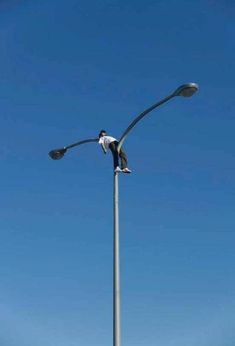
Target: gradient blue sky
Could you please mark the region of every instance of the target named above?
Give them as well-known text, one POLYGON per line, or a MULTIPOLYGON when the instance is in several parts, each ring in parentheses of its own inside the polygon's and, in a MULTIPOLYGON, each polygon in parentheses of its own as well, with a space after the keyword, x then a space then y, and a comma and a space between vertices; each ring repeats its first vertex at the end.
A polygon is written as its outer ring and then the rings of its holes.
POLYGON ((181 84, 191 81, 199 83, 201 91, 191 99, 177 98, 155 111, 133 130, 125 145, 133 175, 120 177, 121 223, 122 337, 124 346, 234 346, 235 282, 235 232, 234 194, 235 182, 234 140, 235 124, 234 116, 235 36, 235 6, 233 1, 205 0, 192 1, 180 0, 152 0, 138 1, 104 0, 98 1, 46 0, 2 1, 0 3, 0 89, 1 123, 0 149, 1 165, 0 229, 1 233, 0 262, 0 346, 107 346, 112 344, 112 172, 111 155, 104 156, 98 145, 91 144, 72 150, 60 161, 51 161, 47 155, 49 150, 94 136, 103 128, 118 138, 133 118, 147 107, 169 94, 181 84))

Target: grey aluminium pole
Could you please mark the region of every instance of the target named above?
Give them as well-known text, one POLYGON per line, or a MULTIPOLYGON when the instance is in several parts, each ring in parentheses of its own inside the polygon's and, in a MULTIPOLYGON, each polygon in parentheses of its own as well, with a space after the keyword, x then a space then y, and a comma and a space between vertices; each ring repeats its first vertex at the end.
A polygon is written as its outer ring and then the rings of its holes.
MULTIPOLYGON (((120 258, 119 235, 119 188, 118 173, 114 173, 114 192, 113 196, 114 218, 114 237, 113 272, 113 346, 121 346, 121 309, 120 304, 121 300, 120 291, 120 258)), ((124 132, 119 141, 117 150, 119 151, 130 132, 135 125, 143 118, 149 113, 156 108, 165 103, 171 99, 177 96, 181 96, 188 97, 192 96, 198 89, 198 85, 194 83, 189 83, 181 86, 175 90, 176 91, 153 105, 137 116, 131 123, 124 132)))
POLYGON ((114 172, 114 190, 113 197, 114 219, 114 235, 113 242, 114 240, 113 247, 113 346, 121 346, 121 322, 120 299, 120 259, 119 236, 119 186, 118 173, 114 172))
MULTIPOLYGON (((114 173, 114 190, 113 194, 114 222, 114 235, 113 258, 113 346, 121 346, 121 311, 120 280, 120 257, 119 234, 119 179, 118 177, 119 173, 114 173)), ((118 150, 120 150, 120 148, 130 131, 138 121, 142 119, 145 115, 158 106, 173 97, 173 94, 160 102, 149 108, 144 112, 139 115, 130 125, 124 133, 119 143, 118 150)))
MULTIPOLYGON (((118 173, 114 173, 114 190, 113 194, 114 234, 114 243, 113 266, 113 346, 121 346, 121 328, 120 289, 120 260, 119 237, 119 194, 118 177, 118 173)), ((118 150, 119 151, 124 142, 132 128, 144 117, 150 112, 167 101, 176 96, 180 96, 189 97, 193 95, 198 89, 198 85, 194 83, 189 83, 179 87, 174 93, 155 104, 147 109, 138 116, 132 122, 124 132, 119 141, 118 150)), ((94 138, 90 139, 86 139, 59 149, 54 149, 49 152, 49 156, 54 160, 58 160, 62 158, 68 149, 87 143, 94 142, 98 142, 98 138, 94 138)))

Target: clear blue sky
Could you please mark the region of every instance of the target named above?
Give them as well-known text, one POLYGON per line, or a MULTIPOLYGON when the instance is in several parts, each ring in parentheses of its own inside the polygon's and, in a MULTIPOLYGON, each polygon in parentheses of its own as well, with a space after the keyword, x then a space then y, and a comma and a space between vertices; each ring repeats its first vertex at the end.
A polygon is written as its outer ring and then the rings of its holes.
POLYGON ((234 2, 226 0, 170 1, 156 0, 135 1, 111 0, 91 1, 79 0, 37 0, 13 1, 1 0, 0 5, 0 94, 1 118, 0 155, 1 159, 0 202, 0 227, 1 235, 0 258, 0 346, 107 346, 112 344, 112 166, 111 155, 104 156, 98 144, 91 144, 72 150, 60 161, 52 161, 48 156, 48 150, 95 136, 102 127, 118 138, 134 117, 146 108, 170 93, 182 83, 194 81, 200 85, 200 92, 190 99, 177 98, 155 111, 135 128, 125 144, 133 174, 120 176, 121 225, 122 337, 124 346, 234 346, 235 282, 235 220, 234 99, 235 51, 234 2))

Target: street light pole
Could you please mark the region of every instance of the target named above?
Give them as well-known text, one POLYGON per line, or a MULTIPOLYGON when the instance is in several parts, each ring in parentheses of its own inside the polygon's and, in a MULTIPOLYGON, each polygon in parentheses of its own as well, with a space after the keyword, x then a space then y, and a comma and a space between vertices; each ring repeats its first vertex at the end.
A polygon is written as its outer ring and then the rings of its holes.
POLYGON ((113 201, 114 213, 113 211, 114 219, 114 229, 113 242, 114 240, 113 249, 113 346, 121 346, 121 313, 120 308, 121 310, 120 303, 120 263, 119 230, 119 186, 118 173, 114 171, 114 183, 113 187, 114 187, 113 201))
MULTIPOLYGON (((113 289, 114 299, 114 315, 113 324, 114 322, 113 331, 113 346, 121 346, 121 310, 120 303, 121 305, 120 290, 120 262, 119 239, 119 180, 118 173, 114 173, 114 285, 113 289)), ((124 132, 121 137, 117 148, 119 152, 123 144, 133 127, 149 113, 161 105, 167 102, 173 98, 177 96, 189 97, 193 95, 198 89, 198 85, 194 83, 188 83, 177 88, 174 93, 171 94, 148 108, 137 116, 131 123, 124 132)))
MULTIPOLYGON (((118 178, 119 173, 114 172, 113 191, 113 228, 114 232, 113 243, 113 346, 121 346, 121 309, 120 286, 120 262, 119 229, 119 176, 118 178)), ((165 103, 171 99, 177 96, 189 97, 193 95, 198 89, 198 85, 194 83, 189 83, 181 86, 175 90, 175 92, 166 97, 145 110, 136 117, 127 128, 122 135, 119 141, 117 149, 119 151, 130 132, 137 123, 145 117, 145 116, 156 108, 165 103)), ((98 138, 94 138, 90 139, 84 140, 78 142, 59 149, 56 149, 49 152, 49 156, 55 160, 61 159, 67 151, 69 149, 78 146, 82 144, 93 142, 98 142, 98 138)))

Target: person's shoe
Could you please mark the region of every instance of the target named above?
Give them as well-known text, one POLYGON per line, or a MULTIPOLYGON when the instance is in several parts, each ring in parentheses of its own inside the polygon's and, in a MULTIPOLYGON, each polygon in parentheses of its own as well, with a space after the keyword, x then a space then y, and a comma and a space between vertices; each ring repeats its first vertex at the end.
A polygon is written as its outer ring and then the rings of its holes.
POLYGON ((114 171, 115 173, 119 173, 122 172, 122 171, 119 166, 117 166, 114 171))
POLYGON ((125 168, 121 171, 124 173, 131 173, 131 170, 127 168, 125 168))

